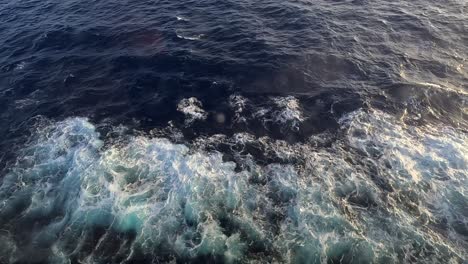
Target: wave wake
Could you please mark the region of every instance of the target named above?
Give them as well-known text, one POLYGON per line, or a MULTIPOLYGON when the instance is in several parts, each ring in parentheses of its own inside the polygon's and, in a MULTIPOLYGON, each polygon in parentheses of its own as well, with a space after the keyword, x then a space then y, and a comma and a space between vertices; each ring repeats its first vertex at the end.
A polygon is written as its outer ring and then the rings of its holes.
MULTIPOLYGON (((199 140, 204 144, 175 144, 166 139, 146 136, 127 136, 107 142, 97 131, 96 127, 84 118, 71 118, 38 129, 34 139, 20 151, 16 162, 3 177, 0 188, 0 262, 19 262, 46 261, 50 263, 68 263, 76 261, 92 263, 133 263, 144 260, 161 261, 214 261, 232 263, 248 261, 302 263, 366 263, 437 262, 458 263, 467 258, 468 215, 467 135, 454 130, 408 127, 382 112, 358 110, 342 118, 338 140, 322 134, 313 136, 305 143, 289 144, 283 141, 238 134, 230 138, 219 136, 199 140), (256 144, 266 153, 279 157, 282 162, 260 164, 255 156, 245 152, 249 144, 256 144), (236 152, 236 162, 228 161, 221 151, 203 149, 210 144, 230 144, 236 152)), ((292 109, 296 108, 294 102, 289 99, 283 102, 292 109)), ((293 114, 295 121, 303 118, 293 114)))

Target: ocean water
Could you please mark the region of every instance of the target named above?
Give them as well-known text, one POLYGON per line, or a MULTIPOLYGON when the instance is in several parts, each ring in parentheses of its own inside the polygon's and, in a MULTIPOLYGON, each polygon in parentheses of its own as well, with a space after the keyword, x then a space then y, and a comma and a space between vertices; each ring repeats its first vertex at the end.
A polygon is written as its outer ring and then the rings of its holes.
POLYGON ((217 1, 213 0, 113 0, 93 1, 85 0, 17 0, 0 2, 0 263, 378 263, 466 263, 468 259, 468 3, 463 0, 432 1, 302 0, 217 1))

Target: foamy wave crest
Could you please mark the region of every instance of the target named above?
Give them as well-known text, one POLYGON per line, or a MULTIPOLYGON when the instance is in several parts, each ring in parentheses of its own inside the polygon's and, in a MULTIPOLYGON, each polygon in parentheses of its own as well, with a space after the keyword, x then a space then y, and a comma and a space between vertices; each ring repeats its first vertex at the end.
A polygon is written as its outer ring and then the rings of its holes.
POLYGON ((298 130, 301 123, 306 119, 303 114, 298 99, 292 96, 286 97, 277 97, 271 98, 272 104, 268 104, 269 106, 264 107, 260 107, 254 112, 253 117, 255 119, 260 119, 264 123, 275 123, 294 130, 298 130))
POLYGON ((198 99, 194 97, 189 97, 191 98, 185 98, 180 101, 178 105, 178 111, 182 112, 186 117, 186 124, 188 125, 192 123, 196 120, 204 120, 207 118, 207 114, 203 108, 202 104, 198 99))
POLYGON ((467 217, 467 165, 466 135, 448 128, 443 135, 427 128, 406 127, 390 116, 377 111, 357 111, 341 119, 343 137, 326 147, 317 147, 314 137, 307 143, 291 145, 285 142, 238 133, 231 138, 219 135, 199 140, 213 145, 217 143, 230 144, 233 150, 238 149, 242 166, 225 160, 221 152, 203 150, 202 144, 186 145, 172 143, 166 139, 134 136, 104 144, 95 127, 85 119, 73 118, 39 129, 35 138, 19 152, 17 162, 3 178, 0 188, 0 262, 24 262, 39 261, 52 263, 84 262, 89 263, 150 261, 213 261, 231 263, 253 261, 299 263, 374 263, 430 262, 459 263, 466 257, 467 217), (250 144, 254 144, 265 152, 282 158, 283 162, 260 165, 254 156, 244 153, 250 144))

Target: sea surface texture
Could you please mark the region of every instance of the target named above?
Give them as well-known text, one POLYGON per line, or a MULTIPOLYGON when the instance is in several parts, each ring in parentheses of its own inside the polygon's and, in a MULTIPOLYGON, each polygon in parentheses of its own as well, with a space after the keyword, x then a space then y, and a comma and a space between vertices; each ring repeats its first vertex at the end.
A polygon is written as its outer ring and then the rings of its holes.
POLYGON ((66 0, 0 0, 0 263, 88 264, 135 263, 436 263, 451 264, 468 262, 468 1, 462 0, 66 0))

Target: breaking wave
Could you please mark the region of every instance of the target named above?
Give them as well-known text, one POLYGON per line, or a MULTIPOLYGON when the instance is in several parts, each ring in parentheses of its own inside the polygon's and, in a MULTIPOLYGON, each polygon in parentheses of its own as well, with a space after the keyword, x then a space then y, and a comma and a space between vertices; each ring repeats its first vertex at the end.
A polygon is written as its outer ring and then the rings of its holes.
MULTIPOLYGON (((466 133, 449 128, 411 127, 378 110, 358 110, 347 115, 339 121, 341 127, 337 136, 323 134, 311 136, 307 142, 291 144, 283 141, 241 133, 231 137, 219 135, 198 139, 191 143, 177 144, 163 138, 144 135, 122 135, 112 139, 102 136, 96 127, 86 119, 77 117, 39 127, 33 139, 18 152, 16 162, 3 177, 0 188, 0 262, 22 262, 41 261, 49 263, 136 263, 144 260, 159 261, 224 262, 353 263, 432 263, 436 262, 459 263, 466 259, 468 228, 467 165, 468 157, 466 133), (248 151, 252 144, 266 155, 277 157, 277 162, 261 162, 259 157, 248 151), (222 150, 219 145, 228 145, 231 153, 222 150)), ((280 120, 302 120, 299 107, 293 98, 284 98, 276 103, 283 111, 276 115, 280 120)), ((180 111, 194 117, 206 117, 196 99, 186 99, 179 104, 180 111)), ((232 97, 232 103, 241 115, 245 99, 232 97)))

